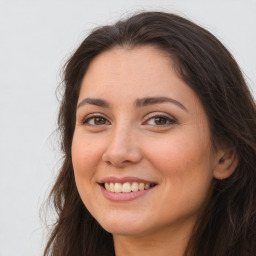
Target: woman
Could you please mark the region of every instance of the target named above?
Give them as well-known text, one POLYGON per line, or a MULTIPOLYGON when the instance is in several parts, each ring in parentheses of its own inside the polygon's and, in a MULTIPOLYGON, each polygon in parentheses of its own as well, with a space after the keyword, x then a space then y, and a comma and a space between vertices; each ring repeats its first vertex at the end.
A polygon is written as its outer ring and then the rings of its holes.
POLYGON ((67 63, 65 70, 65 90, 58 119, 62 138, 62 148, 65 156, 63 165, 51 194, 58 216, 44 254, 57 256, 74 255, 169 255, 178 256, 185 255, 214 256, 255 255, 256 223, 256 118, 255 104, 237 64, 223 45, 210 33, 186 19, 172 14, 157 12, 144 12, 116 24, 96 29, 86 38, 67 63))

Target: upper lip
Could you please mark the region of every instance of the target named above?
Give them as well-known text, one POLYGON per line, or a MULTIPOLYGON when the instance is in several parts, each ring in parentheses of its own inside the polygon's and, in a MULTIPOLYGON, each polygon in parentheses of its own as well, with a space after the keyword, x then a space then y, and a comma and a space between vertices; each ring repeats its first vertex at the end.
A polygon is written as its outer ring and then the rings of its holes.
POLYGON ((106 177, 102 179, 100 179, 98 183, 102 184, 103 183, 116 183, 135 182, 149 184, 158 184, 154 181, 148 180, 130 176, 122 177, 109 176, 107 177, 106 177))

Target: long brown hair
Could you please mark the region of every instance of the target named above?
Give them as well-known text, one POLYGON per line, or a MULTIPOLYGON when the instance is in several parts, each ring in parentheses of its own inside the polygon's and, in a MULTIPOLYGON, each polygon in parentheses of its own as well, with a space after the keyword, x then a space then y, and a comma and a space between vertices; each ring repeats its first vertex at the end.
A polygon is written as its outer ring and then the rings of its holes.
POLYGON ((85 74, 90 63, 95 56, 116 46, 123 46, 134 47, 142 45, 153 45, 167 53, 173 61, 177 73, 183 81, 194 90, 200 99, 208 116, 212 135, 213 146, 218 141, 228 142, 236 151, 239 156, 239 164, 235 172, 230 178, 223 180, 216 180, 213 193, 203 215, 196 224, 186 251, 186 255, 195 256, 254 256, 256 251, 256 112, 255 103, 249 91, 239 67, 227 49, 209 32, 190 21, 174 14, 159 12, 143 12, 109 26, 100 27, 92 32, 82 43, 66 64, 64 75, 64 93, 59 113, 58 122, 62 140, 62 148, 64 155, 63 164, 50 196, 58 214, 57 221, 53 228, 43 256, 51 255, 56 256, 114 255, 114 249, 112 235, 105 231, 90 214, 80 199, 75 183, 71 155, 71 147, 75 124, 76 107, 82 78, 85 74))

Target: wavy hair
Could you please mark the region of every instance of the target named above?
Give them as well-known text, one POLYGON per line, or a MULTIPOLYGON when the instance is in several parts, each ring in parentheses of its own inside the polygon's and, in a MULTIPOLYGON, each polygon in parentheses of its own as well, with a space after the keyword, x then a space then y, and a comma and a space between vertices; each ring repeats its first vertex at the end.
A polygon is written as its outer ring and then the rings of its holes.
POLYGON ((53 204, 58 215, 57 221, 53 227, 43 256, 68 256, 72 255, 81 256, 115 255, 114 250, 112 235, 104 230, 91 215, 82 202, 78 193, 75 182, 71 156, 72 137, 74 132, 76 107, 82 79, 86 73, 88 67, 94 57, 117 46, 132 48, 145 45, 153 45, 168 54, 173 61, 175 69, 179 77, 197 94, 203 105, 209 120, 213 144, 216 145, 217 141, 225 141, 234 147, 239 157, 239 163, 234 173, 228 179, 215 181, 213 192, 202 216, 197 222, 193 230, 193 234, 187 246, 185 256, 254 256, 256 251, 256 113, 255 102, 247 86, 239 67, 230 53, 213 35, 203 28, 184 18, 173 14, 161 12, 142 12, 109 26, 104 26, 96 29, 84 40, 66 64, 64 74, 64 93, 59 112, 58 122, 62 140, 62 150, 64 154, 63 164, 49 198, 53 204))

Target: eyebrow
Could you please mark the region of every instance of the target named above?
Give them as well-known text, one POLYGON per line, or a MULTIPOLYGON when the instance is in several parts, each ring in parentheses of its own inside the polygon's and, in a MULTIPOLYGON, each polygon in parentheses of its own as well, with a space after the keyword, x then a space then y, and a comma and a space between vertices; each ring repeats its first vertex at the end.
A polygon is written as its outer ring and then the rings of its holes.
POLYGON ((101 107, 106 107, 106 108, 110 107, 109 103, 104 100, 96 98, 86 98, 84 99, 78 104, 77 109, 87 104, 95 105, 101 107))
POLYGON ((144 97, 146 98, 138 99, 135 102, 135 106, 137 107, 141 107, 155 104, 164 103, 171 103, 176 105, 186 111, 188 111, 187 110, 183 104, 182 104, 178 101, 174 99, 167 97, 144 97))
MULTIPOLYGON (((163 103, 171 103, 176 105, 186 111, 188 111, 187 110, 183 104, 176 100, 168 97, 144 97, 146 98, 138 99, 134 102, 135 107, 142 107, 150 105, 158 104, 163 103)), ((87 104, 95 105, 101 107, 109 108, 110 106, 110 104, 106 101, 102 99, 96 98, 85 98, 78 104, 77 109, 87 104)))

